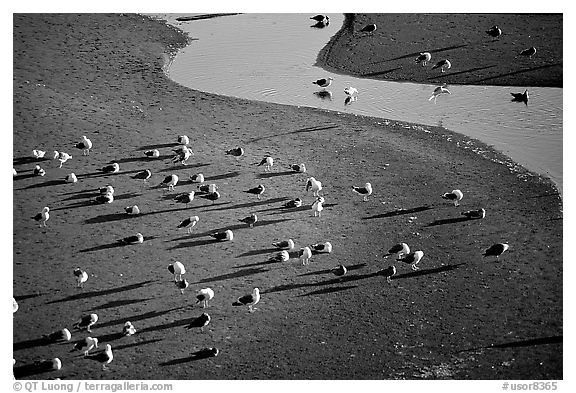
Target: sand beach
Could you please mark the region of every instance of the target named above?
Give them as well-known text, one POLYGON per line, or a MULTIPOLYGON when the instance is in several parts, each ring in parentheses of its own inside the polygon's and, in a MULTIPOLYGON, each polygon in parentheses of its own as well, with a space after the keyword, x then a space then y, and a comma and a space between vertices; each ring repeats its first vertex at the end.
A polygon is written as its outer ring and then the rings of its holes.
MULTIPOLYGON (((160 380, 313 379, 521 379, 563 379, 562 200, 550 181, 528 172, 483 144, 442 128, 218 96, 187 89, 171 81, 164 73, 171 56, 187 44, 187 37, 166 23, 136 14, 14 14, 13 161, 17 174, 13 181, 13 294, 20 308, 13 316, 14 373, 18 379, 156 379, 160 380), (107 370, 71 348, 88 334, 113 347, 114 359, 107 370), (173 200, 179 194, 199 189, 189 176, 200 173, 218 186, 222 197, 214 203, 197 195, 188 206, 173 200), (383 254, 399 241, 425 253, 418 270, 383 254), (304 187, 309 176, 322 181, 325 201, 321 217, 312 216, 313 195, 304 187), (331 254, 314 254, 307 266, 302 265, 297 254, 300 247, 327 241, 334 245, 331 254), (188 135, 193 155, 185 166, 171 162, 178 135, 188 135), (186 266, 189 286, 181 295, 166 267, 178 260, 186 266), (286 262, 269 261, 276 252, 271 243, 290 237, 297 243, 286 262), (255 313, 231 304, 257 286, 262 293, 255 313), (26 368, 36 360, 60 357, 62 370, 39 373, 26 368), (73 157, 59 168, 58 160, 33 158, 32 149, 69 152, 73 157), (95 312, 100 317, 90 333, 71 329, 78 317, 95 312), (70 342, 48 343, 41 336, 66 327, 73 333, 70 342), (210 286, 216 294, 206 310, 196 303, 196 290, 210 286), (481 256, 490 245, 504 241, 511 246, 499 259, 481 256), (114 203, 94 203, 99 187, 114 186, 114 203), (212 317, 204 331, 185 328, 204 311, 212 317), (364 201, 350 189, 370 181, 375 191, 364 201), (456 188, 465 196, 457 207, 439 196, 456 188), (174 191, 163 190, 158 184, 171 173, 181 178, 174 191), (200 220, 190 233, 176 228, 184 218, 197 215, 200 220), (48 205, 51 217, 42 229, 31 217, 48 205), (465 220, 461 212, 482 207, 487 211, 485 219, 465 220), (232 242, 215 242, 209 234, 229 229, 235 233, 232 242), (139 232, 145 236, 143 244, 123 245, 117 240, 139 232), (83 288, 77 288, 73 271, 78 266, 90 275, 83 288), (94 144, 88 156, 74 146, 86 134, 94 144), (220 349, 218 357, 200 358, 194 353, 209 346, 220 349), (379 271, 394 263, 398 271, 389 284, 379 271), (276 159, 270 172, 257 165, 268 152, 276 159), (267 188, 261 199, 244 192, 260 183, 267 188), (153 173, 147 184, 131 177, 145 168, 153 173), (298 196, 304 202, 302 208, 285 209, 282 204, 298 196), (114 161, 120 165, 120 172, 106 175, 100 169, 114 161), (125 321, 131 321, 138 332, 131 336, 121 335, 125 321), (246 153, 241 157, 226 155, 224 151, 241 145, 246 153), (253 212, 259 216, 253 228, 239 221, 253 212), (307 173, 291 172, 290 164, 306 163, 307 173), (141 215, 126 215, 124 207, 138 204, 141 215), (349 271, 339 278, 330 271, 341 264, 349 271), (159 149, 159 159, 146 158, 144 150, 159 149), (47 170, 44 177, 32 175, 36 164, 47 170), (65 175, 76 173, 78 183, 65 183, 65 175)), ((359 74, 381 72, 352 62, 341 50, 364 51, 360 43, 352 45, 345 29, 318 58, 328 66, 359 74)), ((493 74, 477 75, 483 82, 562 86, 561 66, 550 63, 540 78, 532 72, 498 71, 509 74, 492 80, 493 74)), ((350 26, 369 20, 368 15, 356 15, 350 26)), ((558 47, 542 47, 542 51, 561 51, 561 33, 558 47)), ((467 74, 461 74, 461 83, 472 83, 467 74)))

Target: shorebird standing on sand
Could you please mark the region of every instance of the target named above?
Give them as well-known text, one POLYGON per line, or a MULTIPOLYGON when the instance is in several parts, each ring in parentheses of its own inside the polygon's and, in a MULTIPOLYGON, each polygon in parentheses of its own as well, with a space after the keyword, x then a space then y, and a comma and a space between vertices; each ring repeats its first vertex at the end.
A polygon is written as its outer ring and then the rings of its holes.
POLYGON ((432 69, 440 68, 442 73, 451 68, 451 63, 449 60, 445 59, 444 59, 440 61, 433 66, 432 69))
POLYGON ((431 101, 433 98, 436 105, 436 98, 442 94, 451 94, 451 92, 443 85, 444 86, 439 86, 435 88, 431 96, 428 100, 431 101))
POLYGON ((431 59, 431 54, 428 52, 421 52, 417 58, 416 57, 415 61, 417 64, 421 64, 422 66, 426 66, 431 59))
POLYGON ((332 76, 327 78, 322 78, 317 80, 311 83, 318 85, 319 87, 326 88, 330 86, 333 80, 332 76))

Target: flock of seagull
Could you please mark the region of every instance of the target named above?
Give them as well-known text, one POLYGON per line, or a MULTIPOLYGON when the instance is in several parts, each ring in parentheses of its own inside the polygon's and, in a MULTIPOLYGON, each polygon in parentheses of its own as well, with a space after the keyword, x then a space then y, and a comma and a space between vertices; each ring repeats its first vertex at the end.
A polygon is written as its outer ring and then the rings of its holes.
MULTIPOLYGON (((198 190, 179 194, 173 199, 188 206, 197 196, 214 202, 221 198, 218 185, 211 183, 207 185, 203 174, 192 174, 189 179, 198 185, 198 190)), ((74 344, 72 351, 82 351, 86 358, 100 362, 104 371, 114 358, 111 345, 106 343, 104 351, 89 353, 100 344, 97 338, 88 336, 74 344)), ((396 261, 410 265, 412 270, 418 270, 425 253, 421 250, 412 251, 407 243, 401 242, 389 248, 384 258, 394 255, 396 261)), ((313 177, 307 177, 305 192, 311 191, 314 198, 311 208, 314 217, 320 217, 326 200, 321 194, 323 187, 322 182, 313 177)), ((185 166, 194 154, 189 146, 191 140, 183 134, 177 138, 178 147, 173 149, 172 164, 185 166)), ((332 253, 332 242, 324 242, 302 247, 298 252, 299 259, 303 266, 308 265, 313 254, 332 253)), ((279 251, 270 257, 270 261, 285 262, 291 258, 289 251, 295 248, 294 239, 284 239, 271 244, 279 251)), ((183 294, 190 284, 185 278, 186 268, 181 262, 177 261, 167 267, 173 276, 174 284, 183 294)), ((231 305, 247 307, 250 313, 254 312, 261 299, 260 289, 256 286, 252 291, 237 298, 231 305)), ((96 312, 80 317, 72 326, 74 330, 90 332, 99 319, 96 312)), ((113 204, 115 190, 110 184, 98 189, 98 194, 91 203, 113 204)), ((196 293, 196 302, 206 309, 215 295, 213 288, 201 288, 196 293)), ((72 340, 71 332, 65 328, 43 336, 48 342, 64 342, 72 340)), ((363 185, 350 185, 350 190, 366 201, 373 192, 372 184, 368 181, 363 185)), ((59 370, 62 366, 61 359, 56 358, 37 361, 33 366, 43 370, 59 370)), ((486 249, 483 257, 494 256, 497 260, 510 246, 506 243, 497 243, 486 249)), ((211 320, 210 315, 204 312, 188 324, 187 329, 199 328, 202 332, 211 320)), ((175 227, 191 233, 200 220, 200 216, 194 215, 184 219, 175 227)), ((46 206, 31 218, 45 229, 50 218, 50 208, 46 206)), ((179 181, 178 174, 170 174, 162 179, 159 186, 173 192, 179 181)), ((79 266, 72 271, 78 288, 83 288, 89 277, 88 273, 79 266)), ((231 229, 209 234, 216 242, 232 241, 235 237, 231 229)), ((439 196, 457 206, 463 198, 463 193, 457 189, 439 196)), ((94 144, 85 136, 74 146, 81 151, 83 156, 88 156, 94 144)), ((141 232, 117 240, 123 244, 140 244, 145 240, 141 232)), ((486 210, 481 208, 476 210, 470 210, 460 213, 468 219, 485 219, 486 210)), ((378 272, 390 283, 398 270, 393 263, 378 272)), ((267 153, 257 165, 263 167, 265 172, 273 171, 274 158, 267 153)), ((65 152, 54 151, 51 157, 59 162, 58 169, 73 157, 65 152)), ((242 191, 260 198, 267 191, 263 183, 242 191)), ((130 176, 147 184, 153 174, 148 168, 130 176)), ((120 173, 120 165, 115 162, 101 167, 102 174, 120 173)), ((258 216, 254 213, 238 220, 253 228, 258 222, 258 216)), ((241 147, 225 150, 224 154, 238 158, 245 155, 245 150, 241 147)), ((134 335, 137 331, 130 321, 126 321, 121 332, 126 336, 134 335)), ((296 198, 283 203, 284 208, 297 208, 303 205, 302 198, 296 198)), ((442 73, 451 68, 449 59, 444 59, 433 65, 433 69, 440 68, 442 73)), ((317 79, 313 84, 325 89, 331 85, 333 77, 317 79)), ((431 59, 430 52, 423 52, 416 58, 416 62, 425 66, 431 59)), ((342 264, 329 270, 335 275, 341 277, 347 274, 347 268, 342 264)), ((152 160, 160 158, 159 149, 144 150, 144 156, 152 160)), ((123 208, 127 215, 140 215, 141 211, 137 204, 123 208)), ((306 164, 290 164, 290 169, 296 173, 307 173, 306 164)), ((451 94, 443 85, 436 88, 430 100, 435 99, 442 94, 451 94)), ((38 160, 47 160, 46 152, 35 148, 31 155, 38 160)), ((201 350, 203 356, 218 356, 219 349, 209 347, 201 350)), ((323 26, 330 24, 328 16, 318 15, 311 18, 323 26)), ((497 39, 503 32, 495 25, 485 33, 497 39)), ((348 86, 344 92, 353 102, 358 93, 357 89, 348 86)), ((33 170, 34 176, 43 177, 47 172, 38 163, 33 170)), ((78 183, 78 177, 72 172, 64 177, 65 183, 78 183)), ((369 34, 376 30, 376 24, 364 26, 360 31, 369 34)), ((535 47, 520 53, 530 57, 536 53, 535 47)), ((20 307, 13 297, 13 313, 20 307)), ((14 176, 18 175, 14 168, 14 176)))

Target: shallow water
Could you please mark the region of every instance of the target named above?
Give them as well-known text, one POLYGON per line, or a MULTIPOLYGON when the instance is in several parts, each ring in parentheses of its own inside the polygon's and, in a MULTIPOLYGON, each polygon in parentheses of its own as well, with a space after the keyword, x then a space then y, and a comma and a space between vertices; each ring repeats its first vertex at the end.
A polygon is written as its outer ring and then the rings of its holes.
POLYGON ((344 18, 342 14, 329 14, 331 23, 324 29, 312 28, 309 14, 242 14, 180 23, 175 20, 177 15, 157 15, 185 31, 194 39, 188 47, 180 51, 169 68, 169 76, 178 83, 197 90, 223 95, 283 104, 306 106, 428 125, 438 125, 480 140, 496 148, 527 169, 551 178, 562 193, 563 170, 562 165, 563 89, 529 87, 530 105, 511 101, 511 92, 523 92, 525 87, 477 86, 449 85, 450 95, 441 95, 436 102, 429 101, 434 85, 382 81, 335 74, 314 66, 318 52, 341 27, 344 18), (321 89, 310 82, 329 76, 334 78, 327 97, 321 97, 317 94, 321 89), (359 92, 357 101, 345 106, 346 96, 342 90, 348 86, 354 86, 359 92))

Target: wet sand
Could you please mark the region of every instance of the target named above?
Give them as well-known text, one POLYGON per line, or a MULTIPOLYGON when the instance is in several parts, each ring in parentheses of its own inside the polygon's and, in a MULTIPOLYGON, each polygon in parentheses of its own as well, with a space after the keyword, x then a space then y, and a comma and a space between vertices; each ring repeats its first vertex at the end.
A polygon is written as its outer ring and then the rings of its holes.
POLYGON ((124 379, 562 379, 562 201, 550 182, 526 172, 483 144, 440 128, 216 96, 187 89, 170 81, 163 72, 168 55, 187 43, 175 28, 139 15, 93 14, 35 15, 14 16, 14 167, 18 172, 13 184, 13 289, 20 308, 14 315, 14 356, 17 368, 43 358, 59 357, 64 365, 61 371, 30 375, 18 368, 20 378, 124 379), (38 339, 44 334, 72 325, 81 315, 95 312, 100 316, 90 335, 112 345, 114 358, 107 371, 70 348, 89 333, 72 331, 72 342, 48 344, 38 339), (382 254, 400 240, 425 253, 418 272, 400 261, 390 285, 378 272, 394 262, 382 254), (187 207, 172 200, 177 194, 197 189, 188 176, 200 172, 220 187, 222 198, 213 204, 198 197, 187 207), (304 189, 308 175, 323 181, 326 203, 321 218, 311 216, 312 195, 304 189), (334 247, 332 254, 314 255, 308 267, 301 264, 295 254, 301 246, 330 240, 334 247), (188 134, 194 154, 187 166, 174 166, 171 161, 177 135, 188 134), (271 242, 290 237, 297 243, 288 262, 270 263, 271 242), (32 149, 67 151, 74 157, 59 169, 53 160, 35 161, 30 154, 32 149), (263 296, 254 313, 231 305, 233 300, 259 286, 263 296), (178 260, 185 264, 190 287, 181 295, 166 266, 178 260), (495 242, 509 242, 510 248, 499 261, 481 256, 484 250, 495 242), (217 293, 206 310, 195 304, 195 290, 209 286, 217 293), (90 203, 105 184, 115 187, 115 202, 103 205, 90 203), (204 333, 185 327, 205 310, 212 318, 204 333), (375 191, 365 203, 350 188, 370 181, 375 191), (439 197, 456 187, 465 193, 459 208, 439 197), (208 234, 230 228, 235 233, 233 242, 214 243, 208 234), (76 288, 72 271, 79 265, 91 275, 83 289, 76 288), (173 192, 155 187, 172 172, 182 179, 173 192), (460 212, 481 207, 488 209, 484 220, 463 220, 460 212), (48 205, 52 214, 45 229, 29 218, 48 205), (201 218, 191 235, 175 227, 192 214, 201 218), (116 240, 140 231, 145 237, 144 244, 121 246, 116 240), (219 347, 219 357, 198 360, 192 353, 205 347, 219 347), (86 134, 95 144, 88 157, 73 147, 86 134), (130 176, 146 167, 154 173, 148 186, 130 176), (276 160, 270 174, 257 164, 268 151, 276 160), (261 201, 243 191, 260 183, 267 187, 261 201), (113 161, 120 163, 120 173, 104 176, 99 169, 113 161), (260 219, 252 229, 238 221, 254 211, 260 219), (225 150, 241 145, 247 153, 239 159, 223 154, 225 150), (302 197, 304 208, 282 209, 285 200, 302 197), (127 338, 119 334, 128 319, 139 332, 127 338), (306 162, 307 174, 290 173, 288 164, 306 162), (143 212, 140 216, 125 216, 124 207, 137 204, 143 212), (340 279, 329 271, 342 263, 349 271, 340 279), (159 148, 159 160, 145 159, 143 150, 159 148), (31 176, 37 162, 48 171, 45 177, 31 176), (78 184, 64 184, 63 177, 76 172, 78 184))

